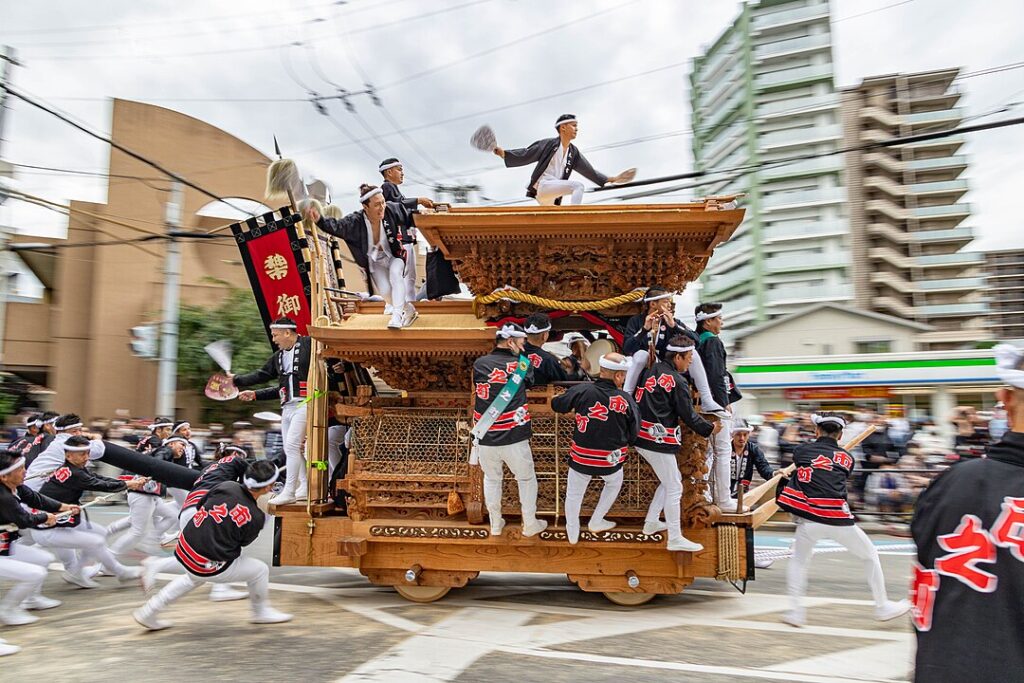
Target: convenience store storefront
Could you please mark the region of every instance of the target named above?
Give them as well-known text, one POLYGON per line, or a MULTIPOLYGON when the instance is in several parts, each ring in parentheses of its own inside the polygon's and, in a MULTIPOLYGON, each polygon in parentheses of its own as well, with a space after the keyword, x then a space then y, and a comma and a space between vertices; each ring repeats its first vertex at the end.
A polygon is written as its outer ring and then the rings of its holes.
POLYGON ((824 356, 783 358, 747 358, 738 360, 733 368, 735 381, 744 395, 743 414, 798 410, 803 411, 823 409, 852 410, 868 408, 884 413, 901 414, 911 418, 931 418, 938 423, 945 422, 955 406, 967 405, 986 410, 991 409, 995 402, 994 392, 1000 385, 995 373, 995 363, 990 350, 875 354, 851 356, 824 356))

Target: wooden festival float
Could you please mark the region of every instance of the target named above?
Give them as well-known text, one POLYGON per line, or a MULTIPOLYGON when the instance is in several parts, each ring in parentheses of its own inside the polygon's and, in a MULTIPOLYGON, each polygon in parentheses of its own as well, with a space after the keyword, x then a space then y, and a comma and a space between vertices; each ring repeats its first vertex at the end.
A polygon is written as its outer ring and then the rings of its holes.
MULTIPOLYGON (((614 329, 641 308, 642 287, 654 283, 678 291, 701 274, 716 246, 729 239, 744 216, 732 197, 717 197, 690 204, 541 207, 469 207, 416 216, 418 230, 451 261, 476 299, 417 303, 420 316, 412 327, 389 331, 382 304, 349 299, 312 277, 313 322, 309 328, 318 361, 310 371, 311 401, 308 433, 311 501, 276 508, 275 561, 279 565, 355 567, 373 584, 392 586, 403 596, 418 603, 436 600, 486 571, 559 573, 586 591, 601 592, 618 605, 640 605, 658 594, 677 594, 699 576, 740 583, 753 578, 752 530, 771 514, 775 503, 764 485, 747 502, 769 501, 745 514, 724 514, 705 500, 706 441, 688 430, 678 457, 684 483, 682 514, 685 535, 705 546, 697 554, 666 551, 666 532, 648 536, 641 533, 645 512, 658 482, 646 462, 634 452, 626 461, 624 486, 608 517, 619 523, 613 531, 593 535, 584 528, 577 546, 566 542, 562 504, 574 418, 553 413, 549 405, 561 386, 528 392, 533 429, 532 447, 538 481, 538 515, 550 522, 547 530, 532 538, 522 538, 515 477, 505 475, 503 510, 508 523, 502 536, 491 537, 483 499, 481 469, 469 464, 472 411, 471 375, 473 361, 494 347, 494 322, 540 310, 551 310, 555 331, 614 329), (327 487, 326 429, 329 412, 353 429, 347 475, 336 484, 347 493, 347 513, 337 508, 327 487), (326 370, 341 359, 360 371, 344 373, 335 392, 325 392, 326 370), (375 389, 365 368, 397 392, 390 396, 375 389)), ((601 486, 590 486, 582 515, 594 506, 601 486)))

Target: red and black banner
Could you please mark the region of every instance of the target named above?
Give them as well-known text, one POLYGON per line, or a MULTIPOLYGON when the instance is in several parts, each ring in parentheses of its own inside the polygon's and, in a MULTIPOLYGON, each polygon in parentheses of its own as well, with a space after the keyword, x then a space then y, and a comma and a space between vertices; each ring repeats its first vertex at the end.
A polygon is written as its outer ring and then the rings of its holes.
POLYGON ((301 221, 301 216, 287 208, 248 219, 243 223, 235 223, 231 227, 268 335, 270 336, 269 326, 276 318, 287 317, 297 322, 299 335, 306 335, 311 318, 309 265, 302 254, 307 242, 298 237, 297 226, 301 221))

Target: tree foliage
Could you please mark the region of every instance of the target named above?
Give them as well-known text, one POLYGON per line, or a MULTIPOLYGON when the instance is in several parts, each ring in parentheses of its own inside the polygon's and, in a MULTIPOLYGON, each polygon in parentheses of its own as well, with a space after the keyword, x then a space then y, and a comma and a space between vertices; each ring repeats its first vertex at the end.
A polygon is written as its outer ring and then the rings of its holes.
MULTIPOLYGON (((214 307, 182 306, 180 314, 178 357, 179 389, 195 391, 202 395, 207 381, 212 374, 221 370, 205 351, 203 347, 212 342, 226 339, 231 341, 234 352, 231 369, 235 373, 247 372, 262 366, 272 351, 266 335, 262 320, 251 291, 233 287, 223 302, 214 307)), ((230 423, 236 420, 249 418, 254 404, 235 401, 221 402, 209 400, 204 395, 202 399, 204 421, 230 423)))

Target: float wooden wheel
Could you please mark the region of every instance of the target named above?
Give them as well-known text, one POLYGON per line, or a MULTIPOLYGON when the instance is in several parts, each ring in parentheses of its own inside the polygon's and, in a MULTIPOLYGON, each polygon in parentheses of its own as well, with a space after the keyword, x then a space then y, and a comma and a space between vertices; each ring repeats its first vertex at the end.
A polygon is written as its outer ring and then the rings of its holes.
POLYGON ((631 607, 645 604, 654 598, 658 594, 652 593, 630 592, 604 592, 603 594, 608 600, 617 605, 631 607))
POLYGON ((394 587, 401 596, 409 601, 421 603, 428 603, 436 601, 444 597, 450 590, 451 586, 430 586, 408 585, 395 585, 394 587))

